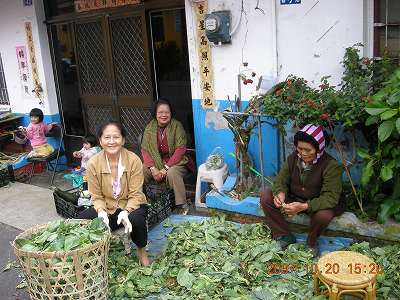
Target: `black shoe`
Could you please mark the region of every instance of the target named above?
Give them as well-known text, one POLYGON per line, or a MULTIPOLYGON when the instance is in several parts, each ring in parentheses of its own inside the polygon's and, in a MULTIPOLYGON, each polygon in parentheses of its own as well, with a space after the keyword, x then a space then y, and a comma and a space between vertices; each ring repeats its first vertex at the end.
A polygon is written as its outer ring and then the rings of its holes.
POLYGON ((312 246, 306 245, 306 250, 310 250, 311 253, 313 258, 315 258, 319 257, 320 253, 319 245, 318 244, 314 246, 312 246))
POLYGON ((281 236, 275 239, 279 244, 280 245, 282 250, 286 249, 290 244, 292 244, 296 243, 296 238, 293 234, 289 234, 287 235, 281 236))

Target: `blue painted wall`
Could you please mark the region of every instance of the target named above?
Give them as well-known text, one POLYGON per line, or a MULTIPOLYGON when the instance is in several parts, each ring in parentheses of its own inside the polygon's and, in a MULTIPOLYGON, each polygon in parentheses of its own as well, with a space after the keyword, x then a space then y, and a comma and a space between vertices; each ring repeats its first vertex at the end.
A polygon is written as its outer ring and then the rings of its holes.
MULTIPOLYGON (((227 153, 234 152, 233 135, 230 129, 214 129, 214 123, 206 124, 206 113, 208 112, 201 107, 201 103, 199 99, 193 99, 192 104, 194 120, 195 140, 197 165, 198 166, 206 161, 208 155, 215 147, 219 146, 223 148, 225 162, 227 163, 231 174, 236 173, 235 159, 227 153)), ((264 123, 262 126, 263 144, 264 175, 273 175, 278 171, 279 159, 279 152, 278 148, 279 142, 278 134, 277 130, 270 125, 264 123)), ((251 138, 249 145, 249 153, 251 154, 257 170, 260 170, 260 165, 258 157, 258 145, 256 133, 258 129, 254 129, 254 133, 251 138)), ((221 112, 231 106, 228 100, 219 100, 218 103, 219 107, 217 111, 221 112)), ((273 122, 273 120, 265 118, 263 121, 273 122)), ((248 102, 243 102, 244 107, 248 102)))

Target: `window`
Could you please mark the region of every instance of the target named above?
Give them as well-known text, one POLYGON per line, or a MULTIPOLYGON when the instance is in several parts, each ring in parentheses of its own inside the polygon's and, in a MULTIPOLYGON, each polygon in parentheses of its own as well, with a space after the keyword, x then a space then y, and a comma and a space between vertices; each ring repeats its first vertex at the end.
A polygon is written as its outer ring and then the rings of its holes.
POLYGON ((0 105, 10 105, 9 100, 6 83, 4 73, 3 65, 1 55, 0 53, 0 105))
POLYGON ((382 57, 384 51, 387 51, 389 56, 393 58, 398 60, 400 56, 400 0, 374 0, 374 57, 382 57))

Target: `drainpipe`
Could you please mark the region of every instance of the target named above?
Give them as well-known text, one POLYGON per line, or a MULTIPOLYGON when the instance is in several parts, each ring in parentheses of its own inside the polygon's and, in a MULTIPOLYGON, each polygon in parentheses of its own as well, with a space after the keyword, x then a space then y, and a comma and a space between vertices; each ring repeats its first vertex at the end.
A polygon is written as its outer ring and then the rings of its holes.
MULTIPOLYGON (((276 77, 278 82, 278 53, 277 30, 277 6, 276 2, 279 0, 272 0, 272 19, 271 17, 272 25, 272 44, 273 50, 272 48, 273 54, 273 72, 272 76, 276 77)), ((277 130, 277 152, 278 156, 277 167, 277 171, 281 170, 280 169, 281 164, 285 159, 286 154, 285 153, 285 148, 284 137, 277 130)))
POLYGON ((278 58, 277 31, 277 7, 276 2, 279 0, 272 0, 272 36, 273 56, 273 77, 274 75, 277 79, 278 77, 278 58))

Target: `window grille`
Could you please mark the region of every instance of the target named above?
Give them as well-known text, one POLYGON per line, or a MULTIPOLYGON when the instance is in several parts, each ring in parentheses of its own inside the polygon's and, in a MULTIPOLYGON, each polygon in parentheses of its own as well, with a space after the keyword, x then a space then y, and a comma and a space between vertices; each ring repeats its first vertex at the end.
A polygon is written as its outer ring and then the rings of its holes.
POLYGON ((400 0, 374 0, 374 57, 382 57, 384 51, 387 51, 390 57, 398 59, 400 56, 400 0))
POLYGON ((10 105, 9 100, 7 88, 5 79, 3 65, 1 55, 0 53, 0 105, 10 105))

